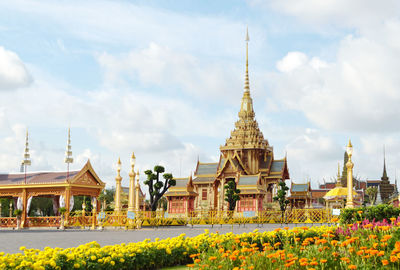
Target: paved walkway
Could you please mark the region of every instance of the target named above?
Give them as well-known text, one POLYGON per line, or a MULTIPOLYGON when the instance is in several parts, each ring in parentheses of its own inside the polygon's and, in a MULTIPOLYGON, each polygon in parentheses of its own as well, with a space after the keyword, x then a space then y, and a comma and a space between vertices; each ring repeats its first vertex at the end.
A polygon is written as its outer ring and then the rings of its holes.
MULTIPOLYGON (((217 232, 224 234, 229 232, 240 233, 253 231, 255 229, 262 231, 267 231, 279 228, 282 224, 265 224, 261 225, 253 224, 247 224, 245 227, 236 225, 222 225, 214 225, 213 229, 210 225, 188 226, 184 226, 152 228, 144 228, 140 230, 127 230, 129 231, 115 229, 111 230, 96 231, 84 230, 73 230, 59 231, 55 229, 30 229, 18 231, 8 230, 0 230, 0 252, 11 253, 15 253, 20 252, 18 247, 23 246, 30 248, 44 249, 46 247, 63 247, 61 248, 75 247, 79 245, 94 241, 98 242, 101 246, 132 242, 138 242, 148 238, 153 240, 157 237, 161 239, 178 236, 184 232, 187 236, 195 236, 204 233, 205 228, 212 232, 217 232)), ((285 224, 281 227, 289 226, 291 228, 298 226, 305 226, 304 224, 285 224)), ((311 226, 314 224, 308 224, 307 226, 311 226)))

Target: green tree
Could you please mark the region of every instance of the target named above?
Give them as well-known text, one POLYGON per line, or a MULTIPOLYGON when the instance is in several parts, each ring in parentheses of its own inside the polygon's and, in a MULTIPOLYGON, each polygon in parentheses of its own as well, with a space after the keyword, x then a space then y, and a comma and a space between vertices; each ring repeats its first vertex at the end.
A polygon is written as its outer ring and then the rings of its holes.
POLYGON ((83 201, 85 201, 85 212, 90 212, 92 211, 91 198, 90 196, 74 196, 74 205, 73 210, 83 210, 82 207, 83 201))
POLYGON ((281 213, 281 221, 282 223, 284 219, 284 215, 288 204, 289 204, 289 200, 286 199, 286 196, 287 192, 289 189, 286 185, 285 181, 280 181, 279 184, 279 189, 276 196, 273 199, 276 201, 278 201, 280 207, 281 213))
POLYGON ((12 202, 11 199, 7 198, 0 198, 1 208, 1 216, 4 217, 8 217, 10 212, 9 213, 10 207, 10 202, 12 202))
POLYGON ((53 209, 53 199, 48 197, 33 197, 31 203, 29 214, 29 216, 39 215, 42 216, 53 216, 55 215, 53 209))
POLYGON ((224 187, 225 189, 225 201, 229 202, 228 203, 228 207, 229 211, 234 211, 237 201, 240 200, 240 196, 239 195, 241 191, 239 191, 241 190, 236 188, 236 184, 234 180, 231 180, 227 182, 224 187))
POLYGON ((146 170, 145 173, 147 176, 147 180, 143 183, 148 186, 150 199, 150 207, 151 211, 156 211, 158 204, 158 202, 162 196, 166 193, 171 186, 175 186, 176 182, 173 178, 172 173, 164 173, 166 169, 162 166, 156 165, 154 168, 154 172, 151 170, 146 170), (163 174, 164 182, 160 180, 160 174, 163 174))
POLYGON ((112 211, 113 209, 111 206, 111 204, 114 200, 115 193, 115 189, 114 187, 110 189, 104 189, 103 192, 100 193, 99 198, 99 199, 102 204, 105 202, 105 211, 112 211))
POLYGON ((376 187, 368 187, 365 192, 368 196, 369 200, 372 206, 373 204, 374 206, 377 196, 378 192, 378 188, 376 187))

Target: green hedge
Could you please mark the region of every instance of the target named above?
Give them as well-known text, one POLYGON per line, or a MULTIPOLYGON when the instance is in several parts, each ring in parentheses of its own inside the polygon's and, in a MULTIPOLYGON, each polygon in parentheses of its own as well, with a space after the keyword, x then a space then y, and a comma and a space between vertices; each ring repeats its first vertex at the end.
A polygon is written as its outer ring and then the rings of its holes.
POLYGON ((349 209, 342 209, 340 216, 340 222, 346 224, 354 223, 358 221, 362 221, 366 219, 370 221, 382 221, 385 219, 390 223, 390 218, 394 217, 395 218, 399 217, 400 213, 400 208, 394 207, 391 205, 383 204, 375 206, 364 207, 349 209))

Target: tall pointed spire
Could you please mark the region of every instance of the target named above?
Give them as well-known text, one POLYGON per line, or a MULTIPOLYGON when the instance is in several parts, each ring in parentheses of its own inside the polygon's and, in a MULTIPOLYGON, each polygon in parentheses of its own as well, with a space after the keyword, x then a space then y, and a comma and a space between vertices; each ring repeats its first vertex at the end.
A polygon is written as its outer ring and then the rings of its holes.
POLYGON ((71 143, 70 132, 70 128, 68 128, 68 133, 67 144, 66 148, 64 161, 67 165, 67 182, 69 178, 69 168, 71 163, 73 163, 72 150, 71 143))
POLYGON ((68 128, 68 133, 67 144, 65 154, 64 162, 68 164, 73 163, 72 151, 71 142, 70 132, 70 128, 68 128))
POLYGON ((340 172, 340 162, 338 162, 338 166, 337 179, 336 187, 342 187, 340 172))
POLYGON ((246 39, 245 37, 246 45, 246 66, 245 79, 245 83, 244 88, 245 92, 249 92, 250 88, 249 86, 249 82, 248 65, 248 44, 250 40, 249 37, 248 31, 248 27, 247 26, 246 33, 246 39))
POLYGON ((24 153, 23 159, 21 163, 22 167, 23 165, 26 172, 26 166, 30 166, 31 164, 31 162, 29 150, 29 137, 28 128, 26 131, 26 139, 24 153))
POLYGON ((386 163, 385 148, 385 144, 383 147, 384 163, 383 170, 383 174, 381 179, 383 180, 387 180, 388 179, 386 169, 386 163))
POLYGON ((241 104, 241 109, 239 113, 239 117, 244 118, 254 118, 255 114, 253 108, 253 104, 252 99, 250 95, 249 79, 248 64, 248 48, 249 38, 248 29, 246 29, 246 39, 245 37, 246 45, 246 67, 245 76, 244 91, 241 104))
POLYGON ((26 139, 24 153, 24 157, 21 163, 21 168, 25 169, 24 170, 24 175, 25 173, 24 180, 24 184, 28 183, 27 182, 27 175, 26 177, 27 170, 27 166, 29 166, 31 165, 31 161, 29 151, 29 139, 28 128, 26 131, 26 139))

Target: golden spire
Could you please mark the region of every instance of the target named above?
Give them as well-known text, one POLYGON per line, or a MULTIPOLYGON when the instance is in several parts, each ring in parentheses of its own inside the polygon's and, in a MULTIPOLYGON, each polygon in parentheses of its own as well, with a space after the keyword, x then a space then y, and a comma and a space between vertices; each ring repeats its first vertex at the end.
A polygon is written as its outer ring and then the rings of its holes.
POLYGON ((340 162, 338 162, 338 166, 337 179, 336 187, 340 187, 342 186, 341 182, 340 171, 340 162))
POLYGON ((73 163, 72 150, 71 143, 70 132, 70 128, 68 128, 68 133, 67 144, 65 154, 64 162, 68 164, 73 163))
POLYGON ((29 151, 29 139, 28 128, 26 131, 26 139, 24 153, 24 158, 21 163, 22 167, 23 165, 26 173, 26 166, 32 165, 31 164, 31 163, 29 151))
POLYGON ((254 118, 255 114, 254 113, 252 101, 250 94, 249 80, 248 67, 248 44, 249 40, 248 27, 246 30, 246 39, 245 37, 246 45, 246 69, 245 76, 244 93, 242 99, 241 105, 241 109, 239 113, 239 117, 244 118, 254 118))
POLYGON ((244 88, 245 92, 249 92, 250 88, 249 87, 249 82, 248 65, 248 45, 249 39, 248 28, 247 26, 246 33, 246 39, 245 37, 246 45, 246 68, 245 79, 245 83, 244 88))

